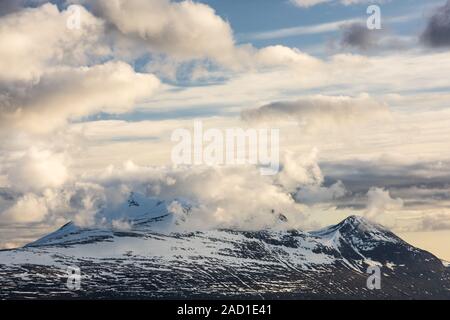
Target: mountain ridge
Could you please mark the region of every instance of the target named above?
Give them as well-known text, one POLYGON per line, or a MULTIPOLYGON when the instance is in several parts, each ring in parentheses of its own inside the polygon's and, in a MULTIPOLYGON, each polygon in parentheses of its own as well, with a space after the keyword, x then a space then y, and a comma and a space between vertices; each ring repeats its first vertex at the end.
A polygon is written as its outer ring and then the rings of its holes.
POLYGON ((338 224, 312 232, 297 230, 271 230, 251 231, 222 229, 199 231, 173 232, 164 227, 176 217, 163 210, 151 212, 141 205, 137 206, 131 206, 147 211, 147 215, 137 214, 127 230, 120 230, 111 226, 95 229, 81 228, 69 223, 52 233, 20 249, 0 251, 0 298, 46 298, 80 298, 197 299, 201 298, 214 299, 219 298, 234 299, 243 298, 260 299, 275 298, 298 299, 379 299, 450 298, 449 273, 442 261, 430 253, 410 245, 385 228, 359 216, 350 216, 338 224), (67 267, 78 267, 81 271, 81 290, 71 291, 66 287, 67 267), (379 266, 381 273, 381 290, 371 290, 367 289, 368 267, 379 266))

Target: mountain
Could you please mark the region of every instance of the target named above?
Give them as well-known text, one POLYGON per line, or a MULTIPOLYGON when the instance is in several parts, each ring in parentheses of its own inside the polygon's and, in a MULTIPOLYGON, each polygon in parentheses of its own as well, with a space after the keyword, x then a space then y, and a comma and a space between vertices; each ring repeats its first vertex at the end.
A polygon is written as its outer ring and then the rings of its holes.
MULTIPOLYGON (((58 230, 20 249, 0 251, 0 299, 59 298, 88 298, 186 299, 247 298, 262 299, 271 298, 300 299, 450 299, 450 268, 432 254, 409 245, 388 230, 361 217, 352 216, 338 224, 315 232, 266 230, 258 231, 216 230, 192 232, 169 232, 166 225, 177 222, 176 218, 166 210, 166 202, 138 198, 133 194, 119 212, 132 213, 132 218, 117 217, 123 223, 99 228, 80 228, 70 222, 58 230), (369 266, 379 266, 381 271, 381 290, 371 290, 367 288, 368 271, 369 266), (78 267, 81 272, 80 289, 72 291, 67 286, 67 267, 78 267)), ((189 207, 185 207, 185 213, 189 215, 189 207)))

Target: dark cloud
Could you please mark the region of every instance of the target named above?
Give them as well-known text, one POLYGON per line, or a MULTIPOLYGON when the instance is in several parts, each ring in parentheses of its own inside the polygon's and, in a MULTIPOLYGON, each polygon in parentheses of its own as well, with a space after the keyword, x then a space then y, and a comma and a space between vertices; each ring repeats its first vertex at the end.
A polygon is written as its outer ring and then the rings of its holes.
POLYGON ((433 48, 450 47, 450 0, 442 7, 438 8, 428 21, 427 25, 425 30, 421 36, 421 41, 426 45, 433 48))
POLYGON ((340 43, 342 47, 347 48, 349 47, 354 48, 361 50, 369 50, 377 46, 380 39, 381 34, 379 30, 369 30, 364 24, 358 23, 354 23, 341 27, 342 34, 340 43))
POLYGON ((337 163, 329 162, 320 163, 320 166, 325 176, 329 177, 333 181, 342 181, 347 188, 353 193, 366 193, 372 186, 399 189, 409 188, 415 186, 422 187, 426 189, 447 189, 450 184, 450 162, 442 163, 437 166, 434 162, 414 163, 409 164, 384 161, 380 160, 376 161, 349 160, 337 163))
POLYGON ((0 16, 6 15, 14 12, 17 11, 23 6, 24 2, 23 0, 0 0, 0 16))
POLYGON ((450 163, 442 163, 437 168, 435 163, 413 163, 409 164, 384 161, 369 161, 349 160, 336 163, 327 162, 319 164, 326 178, 323 185, 328 185, 333 181, 339 180, 345 185, 347 192, 345 196, 332 202, 339 208, 349 208, 360 210, 366 203, 366 196, 368 191, 374 187, 388 189, 392 198, 399 198, 404 200, 404 206, 412 208, 448 208, 450 199, 450 163))
POLYGON ((338 129, 347 128, 351 125, 358 125, 362 123, 367 122, 390 119, 390 112, 388 106, 374 99, 369 96, 363 95, 357 97, 331 96, 318 95, 303 97, 294 101, 286 101, 274 102, 255 109, 244 110, 241 115, 243 120, 251 122, 274 122, 282 120, 290 120, 295 121, 302 127, 310 131, 328 131, 331 129, 338 129))
POLYGON ((341 50, 351 49, 366 52, 376 52, 403 50, 411 48, 414 44, 409 39, 400 37, 397 35, 391 33, 389 29, 376 29, 372 30, 368 29, 366 25, 361 23, 345 24, 341 28, 341 34, 339 44, 341 50))

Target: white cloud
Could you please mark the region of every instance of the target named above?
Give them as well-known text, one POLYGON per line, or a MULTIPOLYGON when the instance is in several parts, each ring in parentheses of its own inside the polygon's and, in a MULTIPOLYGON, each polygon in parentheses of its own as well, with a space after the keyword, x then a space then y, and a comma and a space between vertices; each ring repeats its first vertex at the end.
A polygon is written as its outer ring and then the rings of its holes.
POLYGON ((48 213, 47 205, 44 198, 39 197, 32 193, 28 193, 19 198, 14 205, 3 212, 0 213, 1 218, 7 221, 11 221, 21 223, 30 223, 39 222, 43 220, 48 213))
POLYGON ((286 152, 282 166, 282 171, 277 176, 277 180, 284 188, 290 192, 294 192, 300 186, 320 186, 323 182, 323 176, 317 161, 318 153, 318 149, 313 149, 310 154, 303 155, 301 154, 295 154, 291 152, 286 152))
POLYGON ((1 18, 0 23, 0 81, 35 81, 50 67, 61 65, 78 66, 88 64, 94 59, 98 59, 109 54, 110 50, 103 41, 104 23, 82 7, 78 7, 80 11, 82 22, 80 29, 72 30, 66 27, 67 20, 72 14, 70 10, 60 11, 55 5, 45 4, 37 8, 27 8, 1 18))
POLYGON ((302 7, 309 7, 324 3, 330 2, 334 0, 290 0, 290 2, 297 6, 302 7))
POLYGON ((105 32, 105 23, 80 6, 72 6, 61 12, 56 5, 45 4, 36 8, 25 8, 3 17, 0 21, 0 122, 3 130, 17 129, 36 132, 47 132, 65 124, 67 120, 101 111, 115 113, 129 111, 139 100, 149 97, 159 85, 159 81, 153 75, 136 73, 130 65, 119 61, 112 61, 101 64, 112 52, 109 46, 105 32), (80 29, 68 29, 67 22, 73 13, 74 8, 80 11, 80 29))
MULTIPOLYGON (((131 162, 125 163, 123 167, 110 167, 96 174, 80 175, 60 186, 40 185, 43 189, 12 199, 5 205, 1 216, 9 221, 21 222, 44 221, 51 223, 62 217, 69 219, 82 226, 102 225, 108 221, 116 228, 127 228, 127 217, 122 215, 118 217, 113 214, 126 199, 131 191, 160 199, 173 204, 169 209, 175 213, 177 225, 171 227, 176 228, 199 229, 222 227, 256 230, 270 227, 279 228, 293 228, 306 227, 308 223, 308 215, 304 213, 305 205, 295 201, 290 192, 302 186, 320 185, 322 181, 321 172, 316 162, 316 157, 314 153, 302 161, 287 163, 283 168, 284 172, 279 180, 273 177, 261 176, 259 169, 255 166, 209 167, 196 167, 172 169, 160 167, 149 167, 139 166, 131 162), (183 210, 175 210, 180 204, 192 206, 188 216, 183 210), (287 222, 279 219, 281 214, 288 218, 287 222), (27 210, 33 206, 38 208, 34 211, 27 210)), ((292 161, 301 157, 292 155, 292 161)))
POLYGON ((12 165, 7 170, 7 175, 9 182, 9 184, 12 189, 24 192, 29 191, 39 191, 48 188, 56 188, 61 186, 66 182, 69 177, 68 171, 66 167, 66 162, 67 160, 64 154, 56 154, 49 150, 42 150, 32 147, 23 155, 11 160, 12 165))
POLYGON ((125 36, 140 39, 143 45, 156 52, 168 54, 180 59, 198 59, 207 58, 228 64, 234 58, 235 48, 232 30, 229 24, 216 14, 212 8, 204 4, 189 1, 173 2, 166 0, 94 0, 93 5, 97 14, 113 25, 125 36))
POLYGON ((364 213, 368 218, 377 219, 381 216, 390 211, 395 210, 401 209, 403 206, 403 200, 398 198, 394 199, 391 197, 389 191, 379 188, 373 187, 368 191, 367 195, 368 199, 367 206, 365 213, 364 213))
POLYGON ((88 67, 77 68, 63 67, 54 69, 45 73, 33 84, 22 87, 16 86, 1 96, 0 102, 3 110, 0 116, 0 121, 4 127, 13 126, 23 129, 38 132, 47 132, 61 125, 65 124, 67 120, 89 115, 98 112, 122 113, 131 110, 139 100, 149 97, 159 85, 158 79, 152 75, 136 73, 129 65, 122 62, 109 62, 105 64, 88 67))
POLYGON ((386 0, 290 0, 290 2, 297 6, 301 7, 305 7, 305 8, 314 6, 320 4, 333 2, 337 2, 347 6, 348 5, 358 4, 365 3, 379 3, 384 1, 386 0))
POLYGON ((127 185, 127 189, 147 194, 166 201, 173 204, 169 208, 179 219, 180 227, 198 229, 206 228, 223 227, 250 229, 258 229, 280 225, 277 214, 282 213, 290 219, 289 226, 299 226, 305 222, 305 216, 301 213, 302 205, 295 202, 287 191, 279 185, 275 184, 273 178, 261 176, 258 168, 253 166, 221 167, 197 167, 168 170, 153 168, 147 168, 128 163, 124 168, 112 168, 103 175, 99 183, 109 188, 122 184, 127 185), (180 204, 189 204, 192 208, 189 216, 186 216, 180 204))
POLYGON ((294 197, 298 202, 308 204, 306 205, 317 204, 323 204, 328 202, 333 205, 333 201, 341 198, 347 195, 348 193, 347 189, 341 181, 338 181, 330 186, 326 187, 318 185, 306 186, 299 189, 294 196, 294 197))
POLYGON ((93 5, 95 14, 114 26, 119 34, 115 34, 116 52, 124 53, 128 51, 128 55, 133 55, 133 51, 143 54, 147 52, 153 53, 154 60, 149 66, 149 70, 155 71, 161 71, 173 79, 177 69, 181 62, 206 59, 214 62, 223 67, 239 70, 243 68, 272 65, 282 65, 289 61, 302 59, 312 61, 313 59, 296 50, 281 46, 266 47, 259 50, 248 44, 240 45, 236 44, 231 26, 208 5, 190 1, 150 0, 119 0, 115 1, 103 0, 97 0, 88 3, 93 5))
POLYGON ((302 52, 296 48, 291 48, 279 45, 271 46, 265 47, 257 51, 253 57, 255 62, 257 66, 278 66, 295 65, 303 67, 309 67, 314 66, 320 64, 320 60, 302 52))

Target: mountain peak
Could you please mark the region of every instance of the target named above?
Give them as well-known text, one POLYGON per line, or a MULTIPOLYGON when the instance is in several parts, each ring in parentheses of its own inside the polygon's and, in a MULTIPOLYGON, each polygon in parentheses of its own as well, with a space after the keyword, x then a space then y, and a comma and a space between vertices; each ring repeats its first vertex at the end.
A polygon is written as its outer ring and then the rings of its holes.
POLYGON ((348 223, 356 225, 363 223, 368 223, 369 221, 365 218, 361 216, 353 215, 351 215, 343 220, 342 222, 348 223))
POLYGON ((323 235, 336 232, 337 231, 344 231, 347 229, 353 229, 358 228, 361 226, 371 226, 376 229, 377 225, 371 222, 365 218, 360 216, 352 215, 346 218, 340 222, 334 225, 328 226, 322 229, 312 232, 312 233, 320 235, 323 235))
POLYGON ((343 220, 341 223, 337 224, 338 225, 340 230, 347 228, 345 227, 349 228, 367 232, 367 231, 382 232, 387 232, 388 230, 384 227, 383 226, 364 217, 355 215, 352 215, 343 220))
POLYGON ((342 244, 344 242, 351 244, 359 248, 365 248, 365 249, 373 247, 378 241, 396 243, 401 241, 401 239, 391 232, 382 226, 363 217, 353 215, 348 217, 339 223, 310 233, 316 236, 329 239, 334 239, 338 244, 342 244))

